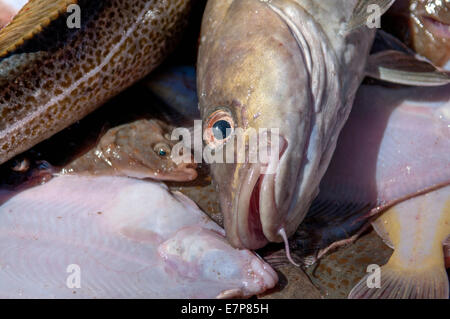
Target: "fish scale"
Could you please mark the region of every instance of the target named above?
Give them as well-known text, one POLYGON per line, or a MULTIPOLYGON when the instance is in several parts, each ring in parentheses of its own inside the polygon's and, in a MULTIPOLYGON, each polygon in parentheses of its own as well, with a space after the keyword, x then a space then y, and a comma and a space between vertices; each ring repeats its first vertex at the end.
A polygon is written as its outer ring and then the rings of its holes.
POLYGON ((142 0, 137 1, 119 0, 111 0, 99 2, 80 0, 78 4, 83 12, 81 29, 68 30, 63 27, 68 15, 63 13, 71 1, 50 1, 34 0, 27 4, 29 10, 22 10, 12 23, 0 31, 0 163, 27 149, 77 121, 150 72, 168 55, 186 22, 191 2, 187 0, 156 1, 142 0), (11 63, 21 69, 21 73, 14 73, 14 68, 6 66, 11 63), (24 35, 19 27, 31 30, 24 35), (49 22, 46 15, 54 17, 53 21, 49 22))

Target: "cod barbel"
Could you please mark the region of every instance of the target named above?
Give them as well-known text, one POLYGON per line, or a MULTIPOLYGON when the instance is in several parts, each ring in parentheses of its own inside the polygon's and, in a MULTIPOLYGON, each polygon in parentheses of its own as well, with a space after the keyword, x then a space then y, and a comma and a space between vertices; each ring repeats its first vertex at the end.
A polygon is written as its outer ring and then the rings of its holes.
POLYGON ((352 27, 358 20, 366 22, 367 4, 377 4, 383 13, 393 1, 321 0, 276 0, 268 1, 246 0, 209 0, 203 21, 198 63, 198 93, 204 128, 204 135, 210 139, 205 142, 225 153, 232 135, 225 132, 227 128, 242 128, 245 132, 252 128, 257 131, 261 128, 279 128, 279 143, 280 157, 276 167, 275 174, 263 174, 260 170, 260 164, 242 163, 212 164, 212 173, 220 193, 221 208, 224 214, 227 237, 234 246, 256 249, 262 247, 269 242, 281 242, 294 232, 303 219, 312 201, 318 193, 319 183, 327 168, 335 148, 339 133, 347 119, 357 90, 364 76, 364 70, 376 30, 366 26, 352 27), (223 136, 217 135, 218 131, 224 132, 223 136))

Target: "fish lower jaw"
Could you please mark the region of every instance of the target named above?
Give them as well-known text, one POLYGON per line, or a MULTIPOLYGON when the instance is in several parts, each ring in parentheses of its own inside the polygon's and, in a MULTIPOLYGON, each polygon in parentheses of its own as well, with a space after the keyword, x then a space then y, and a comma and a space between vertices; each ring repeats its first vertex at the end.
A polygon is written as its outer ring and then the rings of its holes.
POLYGON ((227 229, 227 236, 232 245, 238 248, 257 249, 263 247, 269 242, 265 236, 263 230, 260 211, 260 201, 261 185, 263 180, 263 176, 260 172, 260 165, 256 164, 253 164, 248 171, 247 175, 239 193, 235 209, 233 213, 235 216, 234 222, 231 226, 232 229, 227 229))
POLYGON ((287 147, 287 141, 280 137, 279 148, 280 146, 279 158, 275 161, 271 161, 267 164, 256 163, 252 164, 247 163, 246 172, 244 179, 240 184, 240 188, 235 203, 233 203, 233 207, 230 226, 226 228, 228 238, 232 245, 238 248, 257 249, 262 248, 270 242, 281 242, 284 240, 280 235, 280 231, 283 227, 282 223, 283 221, 279 213, 275 198, 275 185, 277 178, 277 169, 287 147))
POLYGON ((277 215, 277 208, 274 197, 274 183, 276 175, 266 175, 259 172, 260 168, 258 164, 258 168, 254 168, 250 169, 247 180, 244 184, 246 189, 240 192, 236 208, 234 212, 236 224, 231 226, 234 227, 230 233, 227 229, 228 238, 232 245, 238 248, 257 249, 262 248, 270 242, 281 242, 282 240, 279 234, 279 229, 273 225, 271 215, 277 215), (264 227, 266 223, 270 227, 264 227))

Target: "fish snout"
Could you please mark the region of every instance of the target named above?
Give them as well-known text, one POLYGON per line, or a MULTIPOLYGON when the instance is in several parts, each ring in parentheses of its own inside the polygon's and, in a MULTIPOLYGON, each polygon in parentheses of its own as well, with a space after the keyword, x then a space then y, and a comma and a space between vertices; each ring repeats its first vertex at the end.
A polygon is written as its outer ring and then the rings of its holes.
POLYGON ((178 169, 186 175, 186 180, 190 180, 191 181, 196 179, 198 175, 197 170, 198 165, 196 163, 192 162, 190 163, 180 163, 182 164, 178 165, 178 169))
MULTIPOLYGON (((279 164, 287 148, 288 144, 285 138, 278 135, 276 146, 272 143, 268 144, 272 148, 271 153, 277 156, 270 155, 267 161, 262 161, 255 163, 246 162, 242 167, 236 176, 240 179, 236 192, 236 196, 232 200, 232 204, 227 207, 224 212, 225 216, 225 227, 228 240, 234 247, 252 249, 258 249, 273 241, 283 241, 279 234, 281 228, 283 228, 283 221, 280 217, 280 209, 276 202, 275 185, 277 178, 279 164)), ((265 151, 259 148, 258 152, 265 151)))
POLYGON ((168 180, 176 182, 187 182, 195 180, 198 176, 197 168, 197 164, 192 161, 193 162, 184 163, 180 163, 172 170, 167 174, 166 180, 168 180))

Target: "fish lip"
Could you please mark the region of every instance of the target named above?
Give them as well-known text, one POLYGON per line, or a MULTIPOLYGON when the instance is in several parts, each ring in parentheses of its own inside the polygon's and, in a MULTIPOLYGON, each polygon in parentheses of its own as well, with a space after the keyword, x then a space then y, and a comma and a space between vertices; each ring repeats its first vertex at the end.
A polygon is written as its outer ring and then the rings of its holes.
MULTIPOLYGON (((268 237, 266 233, 274 227, 271 225, 265 225, 265 216, 272 214, 278 215, 278 210, 275 198, 275 185, 277 173, 269 174, 263 174, 265 167, 259 163, 251 164, 247 162, 242 169, 248 170, 241 184, 232 210, 234 218, 232 224, 227 226, 227 237, 231 244, 235 247, 255 250, 263 247, 270 242, 273 235, 268 237), (268 198, 271 204, 270 207, 261 207, 264 198, 268 198)), ((280 146, 280 159, 283 155, 287 147, 287 142, 284 138, 280 136, 281 143, 280 146)), ((275 225, 275 230, 281 226, 275 225)), ((278 169, 279 162, 276 165, 278 169)))
POLYGON ((236 248, 257 249, 263 247, 269 242, 263 232, 260 211, 250 202, 256 200, 259 206, 261 196, 260 191, 260 187, 262 179, 260 164, 254 164, 246 163, 243 169, 247 171, 242 183, 240 183, 239 190, 236 198, 233 203, 232 210, 232 221, 230 225, 226 225, 226 231, 229 242, 236 248))
POLYGON ((423 15, 422 14, 421 19, 423 23, 431 33, 441 38, 450 39, 450 24, 447 23, 437 19, 436 17, 427 15, 423 15))

